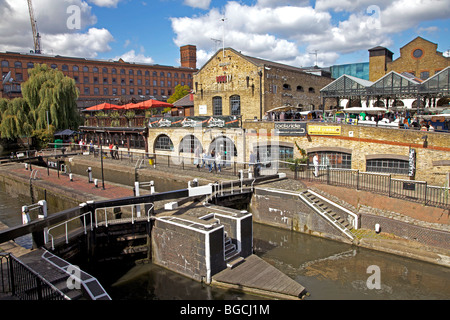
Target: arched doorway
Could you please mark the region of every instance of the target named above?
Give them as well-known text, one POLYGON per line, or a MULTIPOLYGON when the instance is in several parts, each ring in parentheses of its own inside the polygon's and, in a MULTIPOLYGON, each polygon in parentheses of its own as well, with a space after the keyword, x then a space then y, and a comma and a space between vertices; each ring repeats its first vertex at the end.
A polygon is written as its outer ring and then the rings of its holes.
POLYGON ((223 163, 226 164, 230 165, 231 160, 232 161, 233 157, 237 157, 237 150, 233 141, 229 138, 225 136, 219 136, 214 139, 211 143, 209 147, 208 153, 209 155, 213 149, 216 153, 221 152, 222 159, 227 162, 223 163))
POLYGON ((193 135, 188 135, 184 137, 183 137, 180 143, 179 148, 179 153, 189 153, 193 154, 198 147, 201 155, 202 149, 202 145, 199 139, 197 138, 193 135))

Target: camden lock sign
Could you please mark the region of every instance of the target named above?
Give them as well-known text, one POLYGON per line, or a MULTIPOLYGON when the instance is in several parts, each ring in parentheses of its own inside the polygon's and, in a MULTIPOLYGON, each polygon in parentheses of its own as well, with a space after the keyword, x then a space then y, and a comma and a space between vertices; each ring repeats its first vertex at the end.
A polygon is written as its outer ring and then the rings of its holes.
POLYGON ((275 127, 274 125, 275 133, 276 134, 283 136, 305 136, 307 132, 306 128, 307 128, 306 122, 275 122, 275 127))

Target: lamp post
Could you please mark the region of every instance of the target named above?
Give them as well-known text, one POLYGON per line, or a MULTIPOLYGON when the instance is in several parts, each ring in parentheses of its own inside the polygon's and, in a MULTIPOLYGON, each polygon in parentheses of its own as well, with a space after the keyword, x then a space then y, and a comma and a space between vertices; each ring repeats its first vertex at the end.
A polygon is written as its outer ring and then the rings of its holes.
POLYGON ((105 190, 104 179, 103 161, 102 148, 103 141, 103 137, 101 137, 100 140, 100 150, 101 166, 102 182, 102 189, 105 190))

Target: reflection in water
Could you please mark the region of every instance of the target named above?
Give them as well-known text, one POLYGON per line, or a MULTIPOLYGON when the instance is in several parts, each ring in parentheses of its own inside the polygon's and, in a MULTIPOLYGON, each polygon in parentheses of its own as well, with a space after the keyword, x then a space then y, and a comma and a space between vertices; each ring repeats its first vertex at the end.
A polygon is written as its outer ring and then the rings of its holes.
POLYGON ((254 223, 254 244, 257 254, 300 283, 311 293, 310 299, 450 299, 450 269, 444 267, 358 247, 320 238, 261 225, 254 223), (378 266, 380 271, 380 289, 369 289, 367 282, 373 272, 367 269, 371 266, 378 266))

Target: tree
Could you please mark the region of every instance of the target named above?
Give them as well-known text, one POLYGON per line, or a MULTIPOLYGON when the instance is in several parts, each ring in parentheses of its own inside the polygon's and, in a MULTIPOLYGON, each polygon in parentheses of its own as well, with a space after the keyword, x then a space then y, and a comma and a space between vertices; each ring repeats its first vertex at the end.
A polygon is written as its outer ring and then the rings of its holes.
POLYGON ((178 100, 190 93, 190 89, 189 86, 185 85, 183 86, 179 84, 179 85, 176 86, 175 89, 174 93, 171 95, 167 101, 169 103, 173 103, 178 100))
POLYGON ((81 118, 77 111, 76 101, 78 97, 78 93, 74 80, 66 76, 60 71, 50 68, 46 65, 35 65, 35 67, 29 70, 29 78, 22 86, 22 94, 24 98, 28 103, 30 107, 30 114, 34 122, 34 129, 39 130, 47 128, 47 125, 52 125, 57 130, 70 128, 75 129, 81 124, 81 118))
POLYGON ((16 98, 12 100, 1 99, 5 101, 0 101, 0 112, 3 108, 3 111, 0 117, 1 121, 0 127, 1 137, 11 139, 13 138, 30 136, 33 131, 33 122, 30 118, 30 108, 26 99, 22 98, 16 98))

